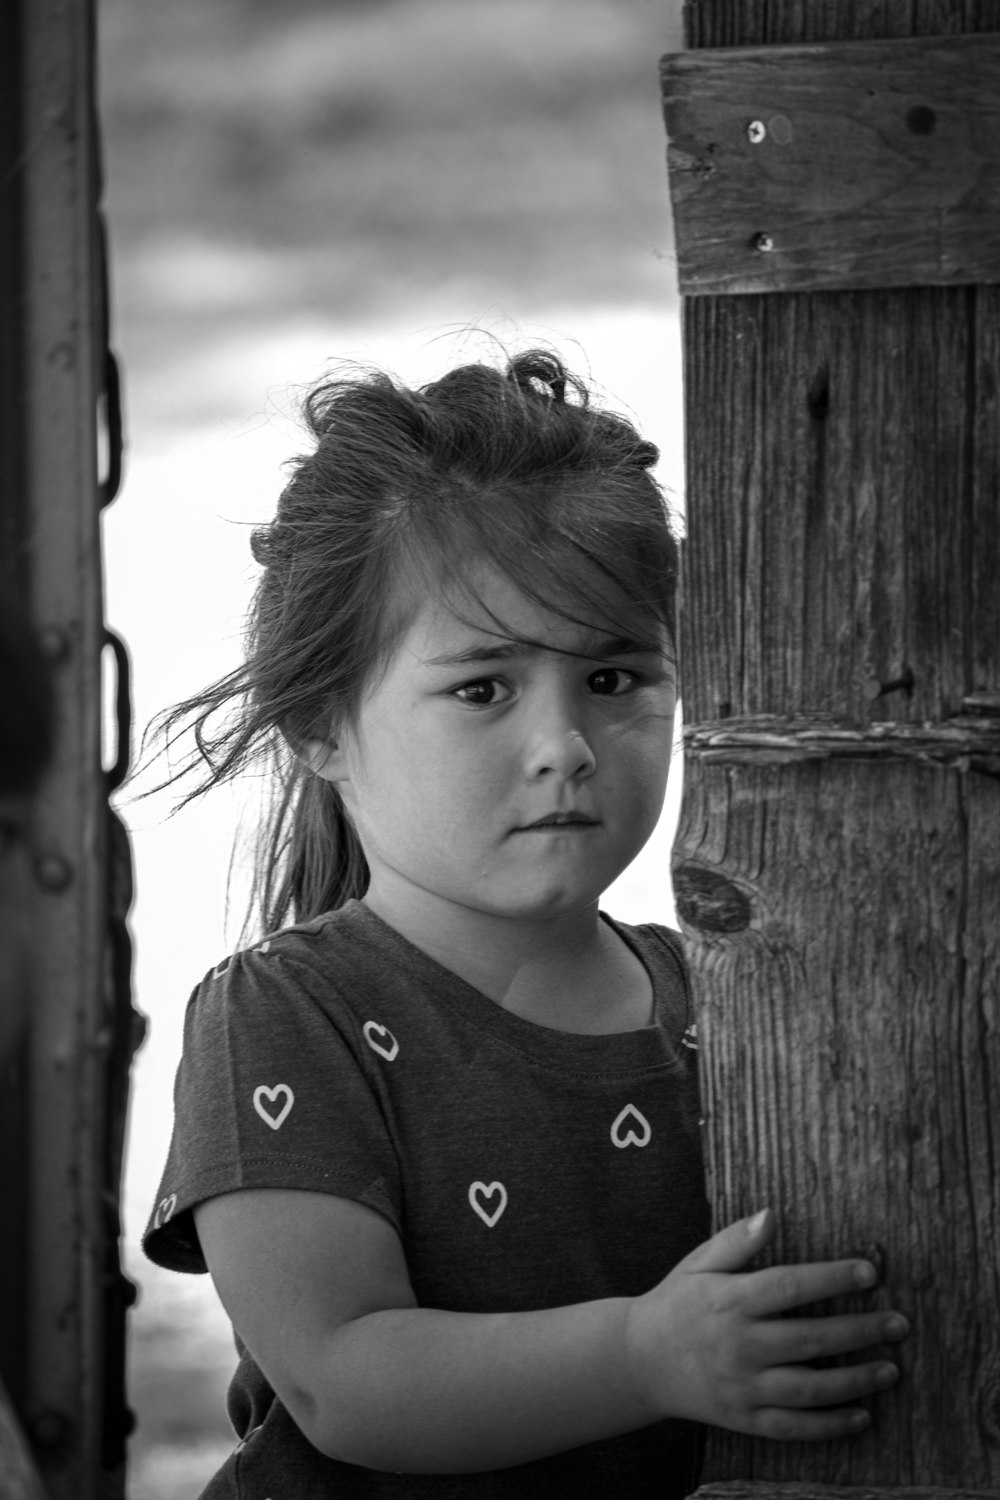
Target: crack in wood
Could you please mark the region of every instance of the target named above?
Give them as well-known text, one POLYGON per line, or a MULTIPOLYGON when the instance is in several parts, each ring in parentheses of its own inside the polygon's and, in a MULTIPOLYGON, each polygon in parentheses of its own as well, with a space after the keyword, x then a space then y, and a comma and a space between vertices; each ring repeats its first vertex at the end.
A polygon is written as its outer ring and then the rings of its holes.
POLYGON ((777 763, 847 757, 858 759, 884 759, 896 757, 934 763, 960 771, 977 770, 1000 776, 1000 721, 962 715, 946 721, 918 725, 900 722, 882 722, 860 727, 810 719, 798 720, 767 716, 686 726, 684 733, 685 752, 705 762, 730 761, 736 763, 747 761, 777 763))
POLYGON ((693 1493, 690 1500, 996 1500, 996 1492, 977 1489, 936 1486, 902 1487, 863 1486, 851 1487, 808 1482, 776 1483, 738 1480, 705 1484, 693 1493))

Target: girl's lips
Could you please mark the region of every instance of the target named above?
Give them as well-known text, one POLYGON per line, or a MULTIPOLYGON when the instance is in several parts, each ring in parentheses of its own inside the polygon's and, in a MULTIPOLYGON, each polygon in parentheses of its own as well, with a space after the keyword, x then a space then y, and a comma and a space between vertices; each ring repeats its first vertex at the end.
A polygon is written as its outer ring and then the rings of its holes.
POLYGON ((524 826, 516 831, 554 830, 572 828, 579 828, 583 829, 598 826, 598 820, 581 815, 568 814, 570 815, 552 815, 524 826))

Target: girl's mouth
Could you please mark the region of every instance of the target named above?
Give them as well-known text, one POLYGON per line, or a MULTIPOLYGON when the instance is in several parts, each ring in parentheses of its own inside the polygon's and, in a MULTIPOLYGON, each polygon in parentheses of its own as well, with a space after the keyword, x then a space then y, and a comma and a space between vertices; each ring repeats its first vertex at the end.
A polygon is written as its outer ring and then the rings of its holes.
POLYGON ((581 814, 567 813, 550 815, 525 826, 517 831, 548 830, 566 828, 577 828, 584 829, 598 826, 598 821, 581 814))

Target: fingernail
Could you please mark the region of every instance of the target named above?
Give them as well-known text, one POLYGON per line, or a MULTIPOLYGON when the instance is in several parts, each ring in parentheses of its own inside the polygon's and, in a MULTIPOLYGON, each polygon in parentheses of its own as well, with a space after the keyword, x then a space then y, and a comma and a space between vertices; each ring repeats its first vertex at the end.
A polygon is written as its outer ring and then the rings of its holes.
POLYGON ((894 1383, 898 1377, 898 1369, 893 1365, 883 1365, 876 1371, 876 1382, 879 1387, 886 1387, 894 1383))
POLYGON ((851 1416, 849 1424, 852 1431, 862 1431, 870 1425, 870 1417, 868 1413, 864 1411, 858 1411, 851 1416))
POLYGON ((765 1208, 753 1216, 748 1222, 747 1228, 749 1236, 755 1236, 763 1230, 767 1218, 768 1210, 765 1208))
POLYGON ((905 1317, 901 1315, 894 1315, 887 1320, 885 1326, 885 1333, 887 1337, 894 1339, 905 1337, 909 1330, 909 1324, 905 1317))
POLYGON ((862 1287, 869 1287, 873 1285, 876 1279, 876 1272, 874 1267, 868 1262, 860 1262, 855 1268, 854 1276, 857 1284, 862 1287))

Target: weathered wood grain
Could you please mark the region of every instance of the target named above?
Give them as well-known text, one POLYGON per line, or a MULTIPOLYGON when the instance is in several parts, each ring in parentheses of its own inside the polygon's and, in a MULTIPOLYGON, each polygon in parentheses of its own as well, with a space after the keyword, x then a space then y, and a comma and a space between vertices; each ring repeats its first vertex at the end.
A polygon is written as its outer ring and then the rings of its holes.
POLYGON ((686 635, 698 648, 698 667, 685 686, 686 711, 694 723, 773 713, 793 718, 833 714, 851 723, 938 720, 959 713, 966 695, 997 691, 1000 683, 1000 399, 996 374, 1000 328, 1000 288, 686 299, 683 312, 687 388, 688 541, 683 616, 686 635), (910 687, 887 689, 909 676, 910 687))
POLYGON ((695 1492, 694 1500, 995 1500, 995 1493, 978 1490, 935 1487, 895 1487, 891 1488, 866 1486, 849 1488, 808 1483, 778 1484, 735 1481, 714 1485, 705 1485, 695 1492))
POLYGON ((664 59, 661 70, 679 285, 684 294, 946 285, 1000 281, 1000 36, 953 36, 842 42, 789 47, 719 49, 681 53, 664 59))
MULTIPOLYGON (((874 1428, 861 1438, 834 1444, 775 1444, 712 1430, 700 1500, 744 1500, 854 1492, 1000 1493, 1000 784, 992 751, 1000 686, 1000 288, 979 286, 686 298, 684 308, 688 531, 682 579, 682 689, 689 726, 684 802, 675 853, 678 907, 688 942, 699 1021, 710 1194, 717 1225, 771 1203, 782 1226, 771 1260, 870 1252, 884 1270, 878 1290, 848 1306, 901 1306, 914 1326, 907 1344, 884 1352, 902 1363, 900 1386, 873 1401, 874 1428)), ((688 0, 688 45, 733 47, 1000 29, 1000 4, 964 0, 688 0)))
POLYGON ((901 38, 913 36, 1000 32, 1000 7, 997 0, 684 0, 685 43, 688 48, 795 44, 836 40, 901 38))
POLYGON ((721 1476, 857 1483, 1000 1486, 1000 1452, 981 1418, 999 1399, 996 1279, 1000 1258, 1000 921, 1000 842, 997 838, 1000 784, 993 778, 901 761, 871 764, 845 760, 764 766, 703 764, 689 758, 676 852, 678 906, 696 968, 710 1198, 720 1225, 770 1203, 782 1226, 771 1260, 829 1259, 881 1246, 885 1284, 843 1306, 900 1306, 911 1318, 914 1330, 903 1350, 901 1388, 874 1401, 875 1429, 860 1440, 824 1445, 777 1444, 720 1434, 721 1476), (743 925, 719 919, 723 882, 744 902, 743 925), (711 902, 685 898, 696 870, 716 880, 711 902))

